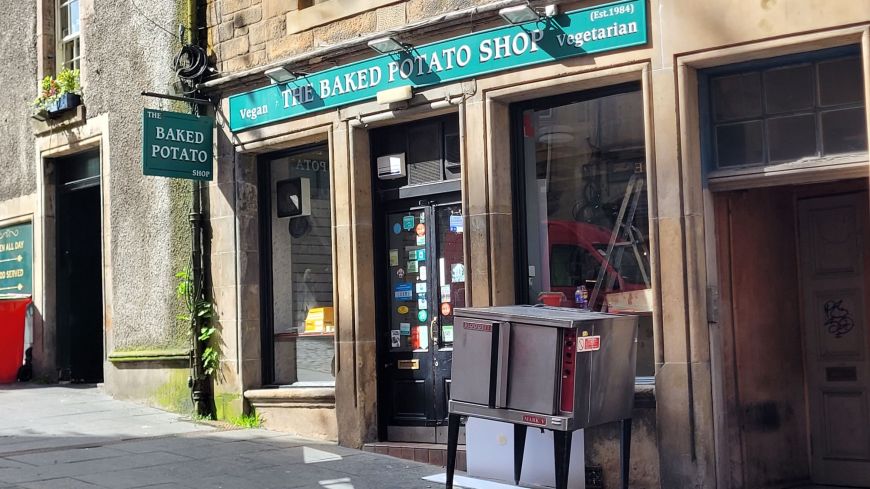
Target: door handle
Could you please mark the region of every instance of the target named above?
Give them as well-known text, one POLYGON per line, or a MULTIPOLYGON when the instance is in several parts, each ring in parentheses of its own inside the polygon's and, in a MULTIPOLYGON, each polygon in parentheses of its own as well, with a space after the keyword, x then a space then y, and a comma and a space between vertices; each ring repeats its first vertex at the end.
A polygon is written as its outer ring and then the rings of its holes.
POLYGON ((431 329, 433 347, 436 349, 438 348, 438 333, 437 329, 438 325, 437 326, 438 318, 436 314, 436 317, 431 321, 430 326, 430 331, 431 329))

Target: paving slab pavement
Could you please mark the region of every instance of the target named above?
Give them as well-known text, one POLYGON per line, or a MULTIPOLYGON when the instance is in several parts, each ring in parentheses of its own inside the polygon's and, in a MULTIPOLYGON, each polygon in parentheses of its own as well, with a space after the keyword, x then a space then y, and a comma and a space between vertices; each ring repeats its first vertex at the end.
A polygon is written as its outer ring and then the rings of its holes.
POLYGON ((285 489, 305 488, 328 489, 392 489, 441 488, 441 484, 425 481, 422 477, 444 472, 442 468, 261 429, 228 429, 194 422, 180 415, 111 398, 93 386, 46 386, 21 384, 0 387, 0 489, 101 489, 105 488, 192 489, 285 489))

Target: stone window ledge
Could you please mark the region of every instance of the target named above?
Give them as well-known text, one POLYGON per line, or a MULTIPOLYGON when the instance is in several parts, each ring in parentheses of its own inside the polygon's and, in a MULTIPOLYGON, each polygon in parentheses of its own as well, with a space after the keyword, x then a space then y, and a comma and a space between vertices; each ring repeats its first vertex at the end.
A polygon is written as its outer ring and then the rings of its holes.
POLYGON ((276 388, 252 389, 244 391, 244 396, 255 408, 261 407, 316 408, 335 408, 335 387, 318 387, 290 388, 276 388))
MULTIPOLYGON (((280 388, 252 389, 244 392, 244 396, 253 406, 288 407, 335 407, 335 389, 331 387, 319 387, 317 388, 280 388)), ((635 385, 635 408, 649 408, 654 409, 656 405, 654 385, 635 385)))
POLYGON ((145 362, 189 362, 190 358, 190 350, 141 350, 139 351, 114 351, 108 355, 108 360, 113 363, 117 364, 122 363, 145 362))
POLYGON ((656 409, 655 388, 655 384, 635 384, 634 405, 635 408, 656 409))
POLYGON ((86 113, 84 104, 76 106, 75 110, 71 110, 63 114, 59 117, 55 119, 40 120, 33 118, 30 119, 32 129, 35 135, 40 136, 51 132, 68 129, 72 127, 85 123, 86 119, 86 113))

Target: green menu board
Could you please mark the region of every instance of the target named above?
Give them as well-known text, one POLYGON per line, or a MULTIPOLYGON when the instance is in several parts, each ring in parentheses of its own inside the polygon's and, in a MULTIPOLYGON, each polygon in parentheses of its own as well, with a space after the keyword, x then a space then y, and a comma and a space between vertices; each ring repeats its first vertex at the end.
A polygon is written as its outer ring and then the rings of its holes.
POLYGON ((32 294, 32 289, 33 229, 32 222, 0 227, 0 294, 32 294))

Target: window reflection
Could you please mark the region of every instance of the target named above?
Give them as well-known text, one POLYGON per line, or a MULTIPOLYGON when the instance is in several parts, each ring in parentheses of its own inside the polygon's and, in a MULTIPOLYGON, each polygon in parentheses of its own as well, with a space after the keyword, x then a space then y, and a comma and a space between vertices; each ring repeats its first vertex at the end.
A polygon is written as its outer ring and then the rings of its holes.
POLYGON ((563 104, 528 109, 521 112, 522 156, 520 168, 525 205, 518 212, 524 216, 526 263, 528 270, 527 302, 557 306, 630 313, 639 315, 637 370, 638 382, 649 381, 654 373, 651 281, 649 246, 649 220, 644 140, 643 106, 640 91, 626 91, 584 100, 576 98, 563 104))
POLYGON ((648 213, 644 156, 642 102, 639 92, 633 91, 537 110, 528 110, 523 113, 527 242, 529 265, 529 302, 541 301, 561 306, 604 308, 609 294, 649 289, 648 213))
POLYGON ((273 322, 274 383, 299 385, 333 383, 335 371, 332 254, 329 167, 326 148, 316 148, 308 151, 274 159, 270 162, 271 222, 272 312, 273 322))

